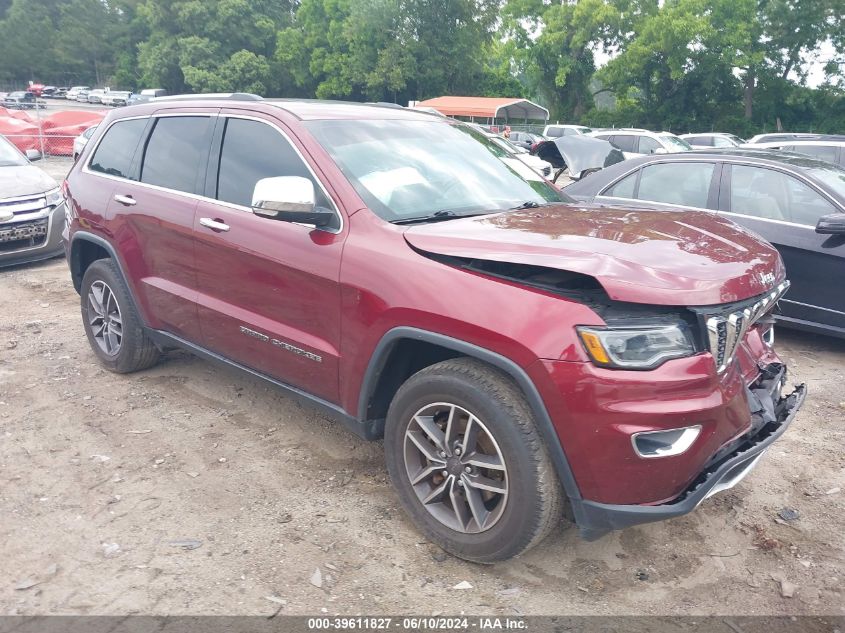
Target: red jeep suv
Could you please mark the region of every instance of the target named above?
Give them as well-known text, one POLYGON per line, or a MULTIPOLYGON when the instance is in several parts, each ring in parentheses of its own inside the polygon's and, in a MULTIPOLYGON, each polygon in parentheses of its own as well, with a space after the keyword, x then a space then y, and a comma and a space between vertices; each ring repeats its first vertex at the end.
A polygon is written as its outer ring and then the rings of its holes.
POLYGON ((759 237, 713 214, 579 205, 471 127, 410 109, 327 102, 274 101, 239 93, 226 97, 163 99, 109 113, 65 181, 67 255, 88 341, 99 360, 113 372, 131 372, 151 367, 168 348, 183 348, 262 378, 329 413, 365 439, 384 438, 387 469, 406 513, 426 536, 456 556, 486 563, 524 552, 554 529, 566 504, 585 538, 690 512, 707 497, 737 483, 786 429, 804 400, 804 387, 782 396, 786 368, 773 349, 771 310, 788 287, 779 254, 759 237))

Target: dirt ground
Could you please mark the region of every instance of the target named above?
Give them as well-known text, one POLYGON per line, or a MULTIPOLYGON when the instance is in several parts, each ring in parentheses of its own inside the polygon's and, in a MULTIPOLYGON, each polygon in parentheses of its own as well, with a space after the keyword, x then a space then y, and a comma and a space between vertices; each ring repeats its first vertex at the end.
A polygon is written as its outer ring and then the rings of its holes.
POLYGON ((88 346, 65 262, 60 260, 0 271, 0 614, 274 614, 456 614, 845 614, 845 429, 845 342, 779 329, 777 347, 790 364, 793 381, 809 383, 809 398, 790 430, 740 486, 705 501, 693 514, 667 522, 632 528, 586 544, 568 524, 524 557, 493 566, 480 566, 449 557, 425 541, 404 516, 387 481, 381 443, 366 443, 259 381, 217 367, 183 353, 170 353, 158 367, 135 375, 117 376, 100 368, 88 346), (797 510, 800 518, 787 522, 777 516, 785 508, 797 510), (453 589, 464 580, 472 589, 453 589))

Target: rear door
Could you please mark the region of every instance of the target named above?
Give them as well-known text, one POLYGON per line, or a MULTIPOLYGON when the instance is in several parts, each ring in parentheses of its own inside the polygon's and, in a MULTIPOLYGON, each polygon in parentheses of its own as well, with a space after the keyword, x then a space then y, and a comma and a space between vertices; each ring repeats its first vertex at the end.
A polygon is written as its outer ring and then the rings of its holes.
POLYGON ((685 161, 652 163, 630 174, 603 190, 596 198, 596 202, 631 204, 631 201, 638 201, 651 208, 661 208, 669 210, 683 208, 694 210, 713 210, 717 208, 720 165, 716 162, 685 161))
MULTIPOLYGON (((194 218, 198 196, 204 176, 217 111, 198 113, 164 112, 148 119, 145 139, 136 153, 131 179, 121 179, 113 190, 109 211, 112 217, 113 238, 125 260, 124 264, 135 285, 135 293, 147 317, 150 327, 163 330, 194 343, 200 342, 196 308, 196 277, 194 253, 194 218)), ((91 161, 91 169, 97 169, 100 147, 91 161)), ((110 129, 102 142, 109 139, 110 129)))
POLYGON ((783 316, 789 319, 818 323, 838 328, 845 328, 845 296, 841 281, 845 276, 845 239, 841 236, 820 235, 814 231, 819 218, 830 213, 843 212, 831 199, 798 175, 767 167, 752 165, 726 164, 719 199, 720 210, 726 216, 758 233, 778 249, 784 261, 788 277, 792 283, 791 289, 780 303, 783 316))
POLYGON ((197 267, 199 314, 205 347, 239 363, 332 402, 337 402, 340 335, 340 298, 339 275, 345 231, 339 209, 319 175, 317 167, 307 159, 305 149, 282 123, 268 117, 223 112, 215 141, 206 184, 206 199, 200 201, 194 227, 197 238, 197 267), (317 228, 253 215, 251 208, 253 189, 259 179, 280 176, 298 176, 310 179, 315 187, 318 205, 335 210, 338 221, 333 228, 317 228))

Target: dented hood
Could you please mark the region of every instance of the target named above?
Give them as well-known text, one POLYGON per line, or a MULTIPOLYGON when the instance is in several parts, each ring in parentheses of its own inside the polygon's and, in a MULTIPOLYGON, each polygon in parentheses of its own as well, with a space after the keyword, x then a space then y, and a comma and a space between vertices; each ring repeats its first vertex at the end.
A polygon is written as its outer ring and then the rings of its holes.
POLYGON ((546 267, 590 275, 597 279, 612 299, 629 302, 668 305, 711 305, 738 301, 764 293, 786 276, 778 251, 759 236, 711 213, 661 211, 591 205, 553 205, 546 207, 412 226, 404 234, 408 243, 420 251, 449 256, 546 267))

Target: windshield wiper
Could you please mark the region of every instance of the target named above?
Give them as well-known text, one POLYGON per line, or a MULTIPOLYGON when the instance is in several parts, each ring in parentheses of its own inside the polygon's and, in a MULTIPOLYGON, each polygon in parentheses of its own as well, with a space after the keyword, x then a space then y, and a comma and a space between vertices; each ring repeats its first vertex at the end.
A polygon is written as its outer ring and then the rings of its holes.
POLYGON ((435 212, 429 215, 409 218, 405 218, 393 221, 394 224, 408 224, 428 222, 435 222, 453 219, 460 217, 470 217, 477 214, 457 214, 453 211, 447 209, 443 209, 435 212))
POLYGON ((545 204, 541 204, 537 202, 533 201, 526 201, 519 205, 514 207, 510 208, 510 210, 516 210, 531 209, 538 208, 542 206, 546 206, 545 204))

